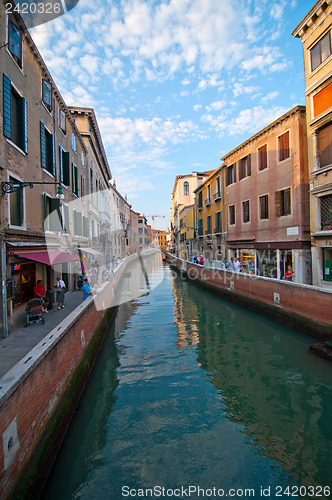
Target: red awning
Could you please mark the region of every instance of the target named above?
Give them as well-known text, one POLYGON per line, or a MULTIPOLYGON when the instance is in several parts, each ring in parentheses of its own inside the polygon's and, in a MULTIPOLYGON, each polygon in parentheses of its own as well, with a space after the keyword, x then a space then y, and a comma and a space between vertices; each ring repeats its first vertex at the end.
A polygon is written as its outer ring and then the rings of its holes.
POLYGON ((79 260, 79 257, 74 256, 60 251, 38 251, 40 252, 35 252, 15 253, 14 256, 23 258, 42 263, 42 264, 51 265, 73 261, 79 260))

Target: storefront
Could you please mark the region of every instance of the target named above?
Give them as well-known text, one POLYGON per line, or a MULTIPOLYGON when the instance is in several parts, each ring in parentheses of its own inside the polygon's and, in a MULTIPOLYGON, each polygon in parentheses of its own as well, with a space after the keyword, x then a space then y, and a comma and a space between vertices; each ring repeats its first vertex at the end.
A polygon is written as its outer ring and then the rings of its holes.
POLYGON ((11 264, 11 275, 13 283, 12 295, 13 305, 13 309, 25 303, 33 297, 33 288, 36 282, 36 267, 34 263, 20 263, 16 264, 11 264))
POLYGON ((327 282, 332 282, 332 248, 322 248, 323 256, 323 280, 327 282))

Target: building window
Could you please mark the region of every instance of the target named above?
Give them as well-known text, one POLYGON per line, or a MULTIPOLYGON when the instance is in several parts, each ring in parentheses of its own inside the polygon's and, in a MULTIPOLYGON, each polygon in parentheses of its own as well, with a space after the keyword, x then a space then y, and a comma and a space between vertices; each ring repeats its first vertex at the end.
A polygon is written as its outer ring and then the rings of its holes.
POLYGON ((84 196, 85 194, 85 179, 83 175, 81 175, 81 196, 84 196))
POLYGON ((85 166, 85 157, 84 152, 85 151, 81 150, 81 163, 84 168, 85 166))
POLYGON ((40 138, 41 160, 41 166, 54 176, 55 174, 55 165, 54 144, 54 138, 52 134, 48 132, 48 131, 43 123, 44 122, 40 122, 40 138))
POLYGON ((246 223, 250 221, 249 201, 250 200, 245 200, 247 201, 242 202, 242 217, 243 223, 246 223))
POLYGON ((60 200, 51 197, 44 193, 43 197, 44 211, 44 231, 51 231, 58 232, 62 231, 63 222, 62 215, 60 208, 60 200))
POLYGON ((59 127, 64 134, 66 134, 66 116, 64 111, 60 109, 59 110, 59 127))
POLYGON ((215 224, 214 233, 221 233, 221 213, 220 211, 215 213, 215 224))
POLYGON ((282 161, 288 158, 289 158, 290 154, 289 141, 289 133, 287 130, 287 132, 278 137, 279 153, 279 161, 282 161))
POLYGON ((22 68, 22 34, 19 28, 13 23, 9 20, 8 27, 8 47, 17 64, 22 68))
POLYGON ((201 209, 203 206, 203 201, 202 192, 201 190, 198 194, 198 209, 201 209))
POLYGON ((203 219, 198 219, 198 236, 203 236, 203 219))
POLYGON ((207 187, 207 201, 210 202, 211 200, 211 188, 209 184, 207 187))
POLYGON ((332 194, 328 194, 330 195, 320 197, 321 213, 321 230, 332 230, 332 194))
POLYGON ((220 188, 220 177, 217 177, 216 180, 216 195, 219 196, 220 196, 221 189, 220 188))
POLYGON ((231 205, 230 207, 229 205, 229 225, 235 225, 235 205, 231 205))
POLYGON ((22 96, 21 97, 13 86, 9 77, 5 74, 3 74, 3 131, 4 135, 20 148, 23 152, 28 153, 28 123, 27 102, 22 96))
POLYGON ((240 160, 239 165, 239 179, 241 180, 246 177, 249 177, 251 174, 251 156, 250 154, 240 160))
POLYGON ((318 145, 320 164, 321 168, 332 164, 332 124, 330 124, 323 128, 318 131, 318 145))
POLYGON ((60 181, 66 186, 70 186, 70 163, 69 152, 64 151, 64 150, 60 144, 59 146, 59 159, 60 181))
POLYGON ((268 194, 263 196, 259 197, 260 211, 260 219, 268 219, 269 217, 268 194))
POLYGON ((259 164, 258 165, 259 171, 261 171, 267 168, 267 145, 263 145, 262 147, 258 149, 258 160, 259 164))
POLYGON ((76 153, 76 137, 73 131, 72 134, 72 148, 75 153, 76 153))
POLYGON ((227 186, 236 182, 236 171, 235 164, 233 164, 226 168, 226 186, 227 186))
MULTIPOLYGON (((23 226, 23 189, 18 190, 9 194, 9 222, 11 226, 15 226, 19 227, 23 226)), ((9 176, 9 182, 17 182, 17 180, 9 176)))
POLYGON ((82 236, 83 234, 83 218, 82 213, 75 210, 74 213, 74 234, 78 236, 82 236))
POLYGON ((77 196, 79 195, 78 178, 78 169, 72 161, 72 189, 73 193, 77 196))
POLYGON ((46 80, 42 79, 42 100, 44 104, 50 112, 52 109, 52 85, 48 82, 46 80))
POLYGON ((189 184, 188 182, 184 182, 183 188, 184 190, 184 196, 188 196, 189 194, 189 184))
POLYGON ((311 67, 311 71, 313 71, 328 58, 331 54, 331 31, 329 31, 310 51, 311 67))
POLYGON ((206 234, 212 234, 212 228, 211 219, 211 215, 207 216, 207 230, 206 234))
POLYGON ((290 188, 289 188, 275 192, 275 202, 276 216, 279 217, 289 215, 291 214, 291 194, 290 188))

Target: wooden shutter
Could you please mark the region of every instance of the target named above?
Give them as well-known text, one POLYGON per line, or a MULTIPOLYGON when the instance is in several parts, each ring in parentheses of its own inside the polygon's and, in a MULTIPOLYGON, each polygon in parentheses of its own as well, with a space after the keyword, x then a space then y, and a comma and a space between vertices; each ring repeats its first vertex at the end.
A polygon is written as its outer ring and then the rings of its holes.
POLYGON ((63 174, 63 159, 62 152, 63 154, 63 149, 61 145, 59 145, 59 162, 60 178, 60 182, 64 183, 63 182, 64 177, 63 174))
POLYGON ((41 166, 44 168, 46 168, 46 150, 45 131, 45 127, 43 123, 44 122, 40 122, 40 140, 41 160, 41 166))
POLYGON ((6 137, 10 139, 12 138, 12 134, 11 111, 11 82, 7 75, 3 73, 3 132, 6 137))
POLYGON ((275 191, 275 212, 277 217, 280 217, 282 215, 281 210, 281 191, 277 191, 276 193, 275 191))
POLYGON ((22 102, 23 122, 23 149, 26 154, 28 153, 28 108, 27 101, 22 97, 22 102))
POLYGON ((282 215, 287 215, 291 214, 291 192, 290 188, 284 190, 284 214, 282 215))
POLYGON ((51 135, 51 154, 52 158, 51 163, 51 173, 52 173, 54 177, 56 173, 56 158, 55 143, 55 139, 54 135, 51 135))
POLYGON ((52 231, 60 232, 62 229, 62 217, 60 209, 60 200, 58 199, 51 198, 50 201, 50 206, 49 225, 49 229, 52 231))
POLYGON ((63 184, 67 186, 70 186, 70 157, 69 152, 66 152, 62 151, 63 172, 63 184))
POLYGON ((332 164, 332 123, 326 127, 318 131, 318 137, 319 153, 320 161, 320 167, 324 167, 332 164))
POLYGON ((248 176, 251 176, 251 155, 250 153, 247 157, 247 172, 248 176))

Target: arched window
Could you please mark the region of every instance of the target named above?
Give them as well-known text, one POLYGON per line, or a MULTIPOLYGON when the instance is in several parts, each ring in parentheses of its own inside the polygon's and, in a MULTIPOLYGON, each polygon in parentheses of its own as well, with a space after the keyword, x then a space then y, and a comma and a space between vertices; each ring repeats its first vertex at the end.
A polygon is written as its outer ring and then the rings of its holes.
POLYGON ((184 195, 187 196, 189 195, 189 184, 188 182, 184 182, 184 186, 183 184, 184 190, 184 195))

